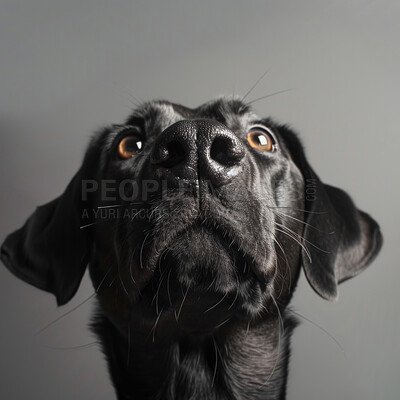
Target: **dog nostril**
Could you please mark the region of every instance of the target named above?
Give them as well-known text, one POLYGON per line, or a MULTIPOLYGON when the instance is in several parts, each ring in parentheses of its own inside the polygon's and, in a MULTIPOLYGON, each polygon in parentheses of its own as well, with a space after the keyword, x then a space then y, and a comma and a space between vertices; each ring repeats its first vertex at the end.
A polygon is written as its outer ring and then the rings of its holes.
POLYGON ((242 159, 244 155, 243 151, 243 147, 234 142, 231 138, 225 137, 216 137, 211 145, 210 154, 210 158, 224 166, 229 166, 233 165, 237 163, 242 159))
POLYGON ((186 157, 186 153, 183 145, 177 140, 173 140, 164 145, 159 155, 158 159, 153 159, 153 163, 155 163, 164 167, 169 168, 173 167, 179 164, 184 161, 186 157))

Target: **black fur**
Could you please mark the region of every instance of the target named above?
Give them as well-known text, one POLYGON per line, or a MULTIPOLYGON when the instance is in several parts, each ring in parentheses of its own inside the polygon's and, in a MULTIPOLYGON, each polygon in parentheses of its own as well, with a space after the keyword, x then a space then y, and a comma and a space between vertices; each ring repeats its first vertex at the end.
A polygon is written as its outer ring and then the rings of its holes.
POLYGON ((369 215, 357 209, 347 194, 339 189, 323 184, 307 162, 301 143, 291 129, 267 119, 259 119, 241 99, 220 98, 193 109, 163 101, 145 103, 133 112, 124 124, 107 127, 92 138, 81 168, 62 196, 36 210, 23 227, 7 237, 1 249, 1 259, 14 274, 31 284, 55 294, 59 305, 66 304, 75 293, 88 263, 99 306, 91 326, 100 338, 119 399, 284 399, 289 357, 289 339, 296 322, 284 311, 291 298, 302 266, 311 285, 318 294, 329 300, 337 299, 337 285, 362 271, 379 252, 382 240, 378 225, 369 215), (262 151, 251 146, 245 135, 255 124, 270 133, 276 151, 262 151), (134 135, 143 145, 132 158, 122 159, 117 154, 118 143, 125 137, 134 135))

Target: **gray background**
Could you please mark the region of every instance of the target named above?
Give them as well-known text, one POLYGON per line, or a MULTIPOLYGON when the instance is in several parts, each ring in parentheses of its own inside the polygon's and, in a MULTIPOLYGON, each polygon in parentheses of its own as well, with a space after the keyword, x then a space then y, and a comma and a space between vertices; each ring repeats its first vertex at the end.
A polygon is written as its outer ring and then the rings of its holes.
MULTIPOLYGON (((58 195, 78 168, 91 132, 103 124, 122 121, 133 106, 134 99, 166 98, 190 106, 195 106, 220 94, 244 94, 268 67, 269 73, 250 95, 249 100, 286 88, 292 91, 255 103, 255 108, 261 116, 271 115, 280 121, 290 123, 301 133, 311 162, 323 180, 349 191, 359 207, 371 213, 381 225, 385 240, 384 249, 374 264, 360 276, 341 285, 339 303, 328 303, 317 296, 302 277, 293 302, 295 309, 316 324, 304 320, 293 336, 288 399, 396 399, 400 390, 399 297, 399 186, 398 182, 400 63, 400 7, 397 1, 278 1, 205 1, 188 4, 184 1, 94 1, 0 0, 0 188, 0 238, 21 225, 36 205, 47 202, 58 195)), ((0 268, 0 399, 115 399, 103 358, 96 345, 77 349, 60 349, 91 343, 95 340, 86 327, 94 301, 89 301, 55 323, 41 334, 34 333, 87 298, 93 290, 86 276, 73 302, 58 310, 54 298, 16 279, 4 268, 0 268)))

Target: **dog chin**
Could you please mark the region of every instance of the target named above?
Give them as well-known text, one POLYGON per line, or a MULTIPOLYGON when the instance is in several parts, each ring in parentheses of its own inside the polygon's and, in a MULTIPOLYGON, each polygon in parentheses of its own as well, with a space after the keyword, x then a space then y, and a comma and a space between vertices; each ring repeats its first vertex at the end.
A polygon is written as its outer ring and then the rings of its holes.
POLYGON ((158 259, 151 286, 151 293, 159 304, 156 308, 172 309, 176 320, 180 326, 189 331, 196 331, 209 330, 215 328, 234 315, 247 317, 259 315, 264 308, 265 301, 268 296, 268 285, 258 279, 254 272, 255 268, 253 259, 242 252, 233 240, 229 238, 228 234, 218 233, 205 226, 196 225, 176 235, 171 243, 165 247, 158 259))
POLYGON ((214 232, 203 226, 195 226, 178 234, 174 239, 173 244, 169 244, 160 256, 159 263, 161 270, 170 268, 176 271, 177 278, 180 284, 189 287, 194 287, 203 289, 207 288, 226 293, 235 288, 239 279, 246 271, 243 264, 245 263, 244 257, 237 251, 236 245, 228 238, 214 232))

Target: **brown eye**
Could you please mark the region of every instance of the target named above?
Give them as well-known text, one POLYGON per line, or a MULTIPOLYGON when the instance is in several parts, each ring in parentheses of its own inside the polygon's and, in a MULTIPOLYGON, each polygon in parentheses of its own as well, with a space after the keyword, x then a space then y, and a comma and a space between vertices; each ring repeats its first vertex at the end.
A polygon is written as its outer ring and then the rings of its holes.
POLYGON ((123 159, 127 159, 137 154, 141 151, 143 144, 143 142, 139 137, 135 136, 126 136, 119 142, 118 149, 118 156, 123 159))
POLYGON ((259 127, 252 127, 247 134, 247 140, 251 147, 261 151, 266 151, 271 152, 276 150, 276 145, 274 140, 272 136, 267 129, 259 127))

